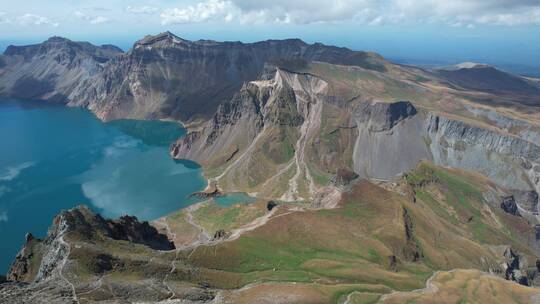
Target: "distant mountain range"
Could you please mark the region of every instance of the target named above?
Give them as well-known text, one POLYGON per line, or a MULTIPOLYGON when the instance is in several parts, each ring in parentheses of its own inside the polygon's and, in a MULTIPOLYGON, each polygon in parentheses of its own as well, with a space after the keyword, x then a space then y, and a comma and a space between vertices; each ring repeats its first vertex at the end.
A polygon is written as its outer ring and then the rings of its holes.
POLYGON ((483 302, 526 303, 538 298, 540 279, 540 224, 538 204, 540 180, 540 80, 515 75, 487 65, 471 63, 442 68, 426 68, 392 63, 379 55, 293 39, 250 43, 185 40, 167 32, 142 38, 126 53, 111 45, 100 46, 54 37, 40 44, 21 47, 9 46, 0 58, 0 95, 86 107, 104 121, 126 118, 179 120, 189 132, 170 146, 173 158, 193 160, 200 164, 209 183, 206 193, 198 194, 209 200, 153 222, 155 229, 132 218, 106 222, 82 206, 59 214, 45 240, 29 239, 13 265, 7 279, 17 282, 0 285, 0 293, 11 303, 38 296, 50 303, 111 301, 118 298, 130 302, 253 303, 269 299, 274 303, 350 303, 370 300, 404 304, 418 298, 427 303, 470 301, 483 302), (224 192, 247 192, 258 199, 254 204, 220 208, 210 198, 224 192), (466 284, 474 284, 481 292, 470 292, 466 284))

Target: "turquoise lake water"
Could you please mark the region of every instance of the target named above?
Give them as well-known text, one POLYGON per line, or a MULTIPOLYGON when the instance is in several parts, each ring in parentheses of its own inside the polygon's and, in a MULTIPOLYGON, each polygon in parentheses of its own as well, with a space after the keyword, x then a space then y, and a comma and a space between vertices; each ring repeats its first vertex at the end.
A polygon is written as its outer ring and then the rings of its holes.
MULTIPOLYGON (((41 102, 0 99, 0 253, 0 273, 5 273, 24 241, 25 232, 31 232, 38 237, 44 237, 55 215, 61 210, 84 203, 105 217, 117 217, 124 214, 134 215, 144 220, 151 220, 193 203, 194 199, 187 199, 188 195, 203 188, 206 184, 197 165, 190 162, 172 160, 168 153, 168 144, 185 134, 185 130, 178 124, 173 122, 125 120, 103 123, 86 110, 45 104, 41 102)), ((223 198, 227 204, 231 199, 223 198)))

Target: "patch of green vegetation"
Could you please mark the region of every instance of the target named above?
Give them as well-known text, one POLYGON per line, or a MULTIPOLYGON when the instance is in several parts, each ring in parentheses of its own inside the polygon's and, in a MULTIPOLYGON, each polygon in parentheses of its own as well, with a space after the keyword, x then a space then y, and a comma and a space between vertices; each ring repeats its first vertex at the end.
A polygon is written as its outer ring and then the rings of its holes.
POLYGON ((368 250, 368 255, 367 259, 372 262, 379 264, 382 262, 382 258, 380 254, 375 250, 371 248, 369 249, 368 250))
POLYGON ((471 180, 445 170, 423 162, 416 170, 405 176, 406 180, 415 190, 416 196, 430 206, 435 213, 455 225, 462 223, 466 224, 473 234, 474 238, 482 243, 489 243, 501 236, 501 232, 491 227, 484 221, 484 217, 480 209, 484 203, 482 193, 482 187, 471 181, 471 180), (455 211, 455 215, 448 212, 449 208, 445 208, 439 200, 434 199, 432 195, 424 187, 430 183, 436 184, 443 196, 443 201, 451 208, 455 211))
POLYGON ((257 208, 248 204, 239 203, 231 206, 222 206, 217 204, 213 201, 209 201, 192 213, 195 221, 207 229, 211 233, 221 229, 230 230, 241 226, 258 217, 263 215, 264 211, 262 208, 257 208))
POLYGON ((443 206, 440 202, 436 200, 427 192, 421 189, 417 189, 419 190, 416 190, 416 195, 419 199, 428 204, 437 215, 447 220, 451 223, 456 225, 460 224, 457 218, 448 212, 448 207, 443 206))
POLYGON ((329 184, 330 182, 330 177, 328 174, 324 173, 317 169, 312 166, 309 166, 309 172, 313 179, 315 183, 321 186, 325 186, 329 184))

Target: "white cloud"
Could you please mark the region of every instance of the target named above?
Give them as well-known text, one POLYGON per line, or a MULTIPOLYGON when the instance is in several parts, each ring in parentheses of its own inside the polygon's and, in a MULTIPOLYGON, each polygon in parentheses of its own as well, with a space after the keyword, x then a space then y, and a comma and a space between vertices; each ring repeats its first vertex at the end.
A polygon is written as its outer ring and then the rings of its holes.
POLYGON ((255 1, 249 0, 204 0, 188 6, 164 9, 160 15, 162 24, 179 24, 203 22, 213 20, 223 20, 227 22, 237 21, 243 24, 258 24, 262 23, 291 24, 329 23, 350 22, 374 26, 388 24, 407 23, 441 23, 451 26, 473 28, 477 25, 509 25, 540 24, 540 1, 536 0, 389 0, 382 1, 378 0, 294 0, 255 1))
POLYGON ((147 5, 143 6, 128 6, 126 7, 126 11, 133 14, 152 14, 157 13, 159 9, 157 7, 149 6, 145 6, 147 5))
POLYGON ((12 23, 12 20, 8 17, 6 12, 0 12, 0 24, 7 24, 12 23))
POLYGON ((49 25, 55 27, 57 27, 60 23, 53 21, 49 18, 34 14, 28 13, 25 14, 17 17, 16 20, 22 25, 49 25))
POLYGON ((74 13, 76 17, 80 19, 88 22, 91 24, 100 24, 105 23, 109 21, 109 19, 103 16, 96 16, 85 13, 81 11, 75 11, 74 13))
POLYGON ((232 20, 235 13, 235 8, 230 1, 214 0, 209 0, 197 3, 196 5, 191 5, 181 9, 177 8, 165 9, 160 15, 162 25, 175 24, 197 23, 215 19, 232 20))

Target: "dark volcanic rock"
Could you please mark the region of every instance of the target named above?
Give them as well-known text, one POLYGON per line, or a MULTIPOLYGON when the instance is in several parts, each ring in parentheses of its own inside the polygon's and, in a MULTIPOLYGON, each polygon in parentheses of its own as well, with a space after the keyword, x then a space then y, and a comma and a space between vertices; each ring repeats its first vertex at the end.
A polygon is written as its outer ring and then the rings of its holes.
POLYGON ((114 239, 119 240, 126 240, 135 243, 146 245, 151 248, 161 250, 171 250, 175 248, 173 243, 168 240, 167 236, 158 232, 156 228, 150 225, 147 221, 141 222, 134 216, 123 216, 117 220, 113 220, 108 222, 110 229, 109 236, 114 239))
POLYGON ((372 102, 367 102, 360 104, 355 113, 358 123, 369 122, 369 130, 373 132, 378 132, 390 130, 401 121, 418 114, 416 109, 409 101, 400 101, 398 102, 390 103, 378 102, 370 103, 372 102))
POLYGON ((392 256, 388 256, 388 269, 392 270, 390 271, 398 272, 398 262, 399 264, 397 257, 394 255, 390 255, 392 256))
MULTIPOLYGON (((88 207, 80 206, 63 212, 56 216, 46 238, 42 240, 36 239, 29 233, 26 237, 27 241, 12 264, 6 278, 11 281, 22 281, 27 282, 44 280, 51 276, 63 260, 67 257, 69 250, 62 238, 68 234, 72 238, 92 242, 97 239, 108 238, 116 240, 123 240, 145 245, 151 248, 161 250, 171 250, 175 248, 173 243, 169 241, 165 235, 159 233, 157 229, 145 222, 139 222, 135 216, 124 216, 117 220, 107 220, 92 212, 88 207)), ((97 255, 94 271, 101 272, 109 270, 120 263, 110 256, 97 255)))
POLYGON ((218 240, 227 238, 229 235, 230 234, 223 229, 218 229, 214 234, 212 240, 218 240))
POLYGON ((355 179, 359 177, 360 176, 353 171, 348 168, 339 168, 336 173, 332 179, 332 183, 339 186, 344 186, 348 185, 355 179))
POLYGON ((278 204, 274 201, 270 201, 268 202, 266 207, 268 211, 270 211, 274 209, 277 205, 278 204))
POLYGON ((502 200, 500 207, 506 212, 513 215, 519 215, 518 208, 514 196, 506 196, 508 197, 503 197, 502 200))
POLYGON ((200 199, 206 199, 215 197, 219 197, 223 195, 220 190, 216 188, 214 191, 208 192, 202 191, 204 192, 196 192, 189 195, 189 198, 194 197, 200 199))
POLYGON ((505 265, 504 263, 505 273, 505 278, 516 282, 522 285, 530 286, 532 281, 534 281, 536 276, 537 276, 537 272, 532 269, 530 269, 534 271, 529 271, 526 258, 514 250, 510 246, 504 251, 505 265))
POLYGON ((414 224, 411 216, 410 215, 408 210, 403 206, 403 216, 404 226, 406 241, 406 245, 403 249, 403 255, 406 260, 415 262, 420 260, 424 256, 414 234, 414 224))

